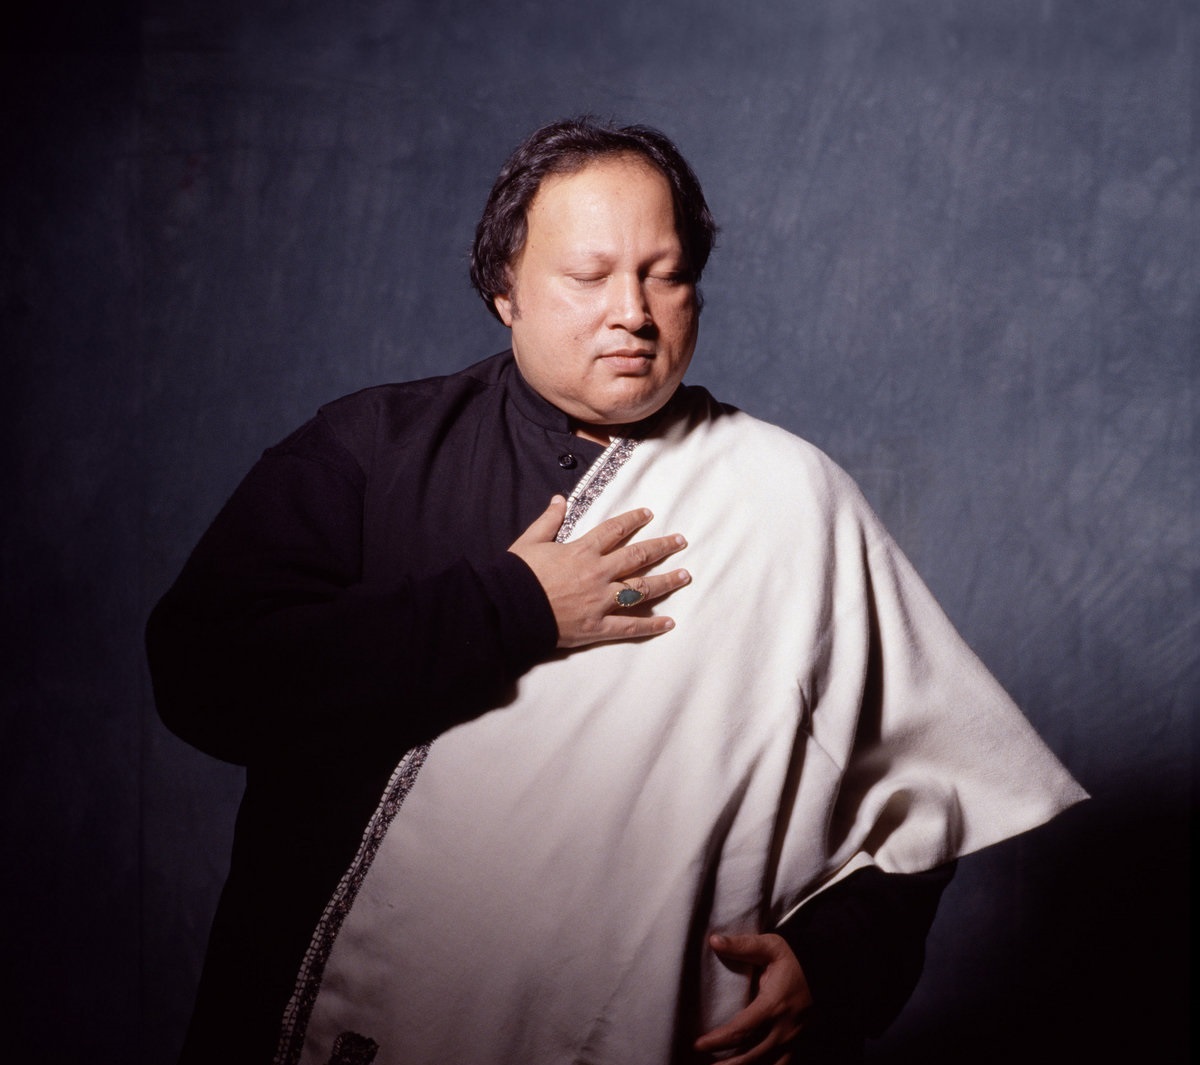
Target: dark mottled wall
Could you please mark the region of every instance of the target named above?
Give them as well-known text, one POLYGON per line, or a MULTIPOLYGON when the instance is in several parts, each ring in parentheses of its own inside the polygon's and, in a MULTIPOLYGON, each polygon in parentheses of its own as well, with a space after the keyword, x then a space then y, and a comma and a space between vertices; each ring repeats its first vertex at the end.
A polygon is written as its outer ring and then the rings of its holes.
POLYGON ((367 384, 454 369, 503 346, 503 336, 465 284, 465 250, 490 180, 510 147, 535 124, 580 110, 661 125, 694 161, 722 225, 692 380, 817 442, 853 472, 964 633, 1096 799, 1049 828, 964 862, 931 942, 927 973, 907 1014, 873 1052, 878 1062, 1186 1060, 1189 787, 1198 686, 1197 527, 1196 4, 1165 0, 668 0, 591 5, 414 0, 153 0, 142 5, 82 4, 18 18, 2 41, 3 457, 0 475, 3 655, 3 961, 13 977, 5 1056, 29 1061, 168 1063, 179 1041, 224 865, 241 775, 182 746, 153 717, 139 639, 145 614, 254 456, 329 398, 367 384))

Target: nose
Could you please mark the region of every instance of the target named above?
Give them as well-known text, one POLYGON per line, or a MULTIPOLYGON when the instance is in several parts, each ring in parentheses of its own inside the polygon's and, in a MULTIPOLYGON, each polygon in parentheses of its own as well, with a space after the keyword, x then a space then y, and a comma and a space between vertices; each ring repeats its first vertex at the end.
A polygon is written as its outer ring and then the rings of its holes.
POLYGON ((624 328, 631 332, 639 332, 652 323, 652 317, 644 280, 635 274, 626 274, 613 277, 610 281, 609 322, 611 326, 624 328))

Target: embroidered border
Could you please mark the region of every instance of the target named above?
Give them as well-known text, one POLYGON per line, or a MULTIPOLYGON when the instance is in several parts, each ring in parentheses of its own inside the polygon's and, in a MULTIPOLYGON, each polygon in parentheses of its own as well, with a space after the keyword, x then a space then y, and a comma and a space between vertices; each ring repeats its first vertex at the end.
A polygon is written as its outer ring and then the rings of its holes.
POLYGON ((570 537, 577 523, 613 479, 632 454, 638 443, 637 439, 615 438, 576 486, 568 500, 567 514, 556 537, 556 542, 563 543, 570 537))
POLYGON ((369 821, 359 848, 351 865, 340 881, 324 911, 301 964, 294 993, 284 1012, 274 1065, 294 1065, 299 1060, 307 1028, 320 987, 326 965, 341 927, 353 904, 389 827, 414 784, 432 744, 423 744, 407 752, 391 776, 380 803, 369 821))
POLYGON ((342 1033, 336 1038, 328 1065, 371 1065, 380 1047, 374 1040, 354 1032, 347 1031, 342 1033))

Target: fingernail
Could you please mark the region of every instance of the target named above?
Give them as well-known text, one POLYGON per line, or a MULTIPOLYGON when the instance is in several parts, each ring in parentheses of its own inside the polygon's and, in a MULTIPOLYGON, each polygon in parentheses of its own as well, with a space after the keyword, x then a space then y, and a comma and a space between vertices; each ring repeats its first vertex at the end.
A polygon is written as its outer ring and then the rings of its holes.
POLYGON ((673 537, 673 541, 677 546, 682 547, 687 546, 687 540, 681 535, 677 534, 673 537))
POLYGON ((690 582, 691 576, 687 570, 679 570, 676 575, 677 578, 680 582, 685 584, 690 582))
POLYGON ((666 619, 663 623, 662 631, 666 632, 672 630, 675 626, 674 621, 670 619, 666 619))

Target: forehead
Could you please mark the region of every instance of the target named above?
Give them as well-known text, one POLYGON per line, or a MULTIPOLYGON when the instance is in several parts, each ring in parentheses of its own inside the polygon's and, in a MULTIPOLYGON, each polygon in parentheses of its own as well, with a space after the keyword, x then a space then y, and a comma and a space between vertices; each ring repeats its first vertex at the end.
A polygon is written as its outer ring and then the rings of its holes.
POLYGON ((620 233, 627 239, 636 235, 648 239, 678 238, 672 190, 667 178, 654 166, 637 155, 613 155, 594 160, 573 172, 549 175, 543 179, 526 213, 527 229, 526 240, 538 243, 547 240, 587 240, 620 233))

